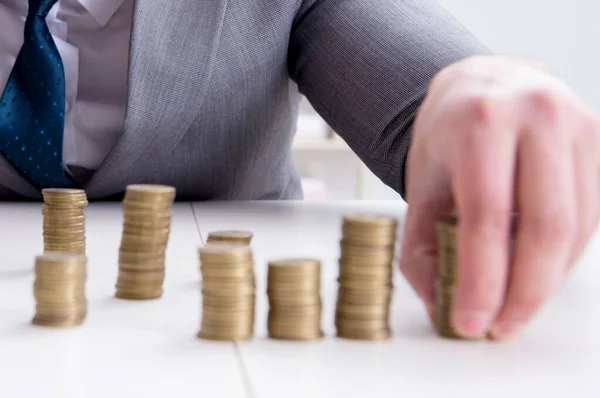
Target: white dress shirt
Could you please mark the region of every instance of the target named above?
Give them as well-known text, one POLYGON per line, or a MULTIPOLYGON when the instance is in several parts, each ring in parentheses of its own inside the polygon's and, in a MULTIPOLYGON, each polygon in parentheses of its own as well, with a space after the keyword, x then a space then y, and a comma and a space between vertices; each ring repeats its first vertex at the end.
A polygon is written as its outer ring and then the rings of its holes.
MULTIPOLYGON (((63 61, 66 80, 66 98, 63 164, 96 170, 122 133, 124 122, 127 97, 127 75, 129 56, 129 46, 134 0, 59 0, 51 10, 46 20, 50 31, 63 61)), ((24 24, 28 9, 28 0, 0 0, 0 96, 3 91, 23 42, 24 24)))

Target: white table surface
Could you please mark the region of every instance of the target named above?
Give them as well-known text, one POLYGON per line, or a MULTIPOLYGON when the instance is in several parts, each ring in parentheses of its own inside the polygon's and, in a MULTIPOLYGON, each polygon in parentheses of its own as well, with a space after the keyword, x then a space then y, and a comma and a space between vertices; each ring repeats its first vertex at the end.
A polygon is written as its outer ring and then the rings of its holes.
POLYGON ((42 251, 40 206, 36 204, 0 204, 0 397, 87 398, 124 397, 128 398, 247 397, 265 398, 408 397, 504 398, 508 397, 575 398, 600 397, 600 245, 600 237, 596 236, 580 264, 567 283, 519 339, 506 343, 453 341, 438 338, 429 324, 420 303, 403 279, 397 274, 391 321, 394 333, 393 340, 378 343, 349 341, 335 338, 333 325, 336 290, 337 263, 342 214, 350 212, 378 212, 403 218, 405 207, 400 202, 323 203, 177 203, 168 250, 165 292, 160 301, 134 302, 114 299, 122 218, 119 204, 91 204, 87 209, 89 273, 87 288, 90 312, 83 326, 71 329, 49 329, 30 326, 35 304, 32 293, 34 256, 42 251), (252 229, 258 287, 255 338, 244 343, 210 342, 197 339, 201 302, 197 249, 212 229, 252 229), (323 263, 323 328, 327 336, 318 342, 302 343, 268 340, 266 333, 266 263, 267 259, 299 256, 319 257, 323 263))

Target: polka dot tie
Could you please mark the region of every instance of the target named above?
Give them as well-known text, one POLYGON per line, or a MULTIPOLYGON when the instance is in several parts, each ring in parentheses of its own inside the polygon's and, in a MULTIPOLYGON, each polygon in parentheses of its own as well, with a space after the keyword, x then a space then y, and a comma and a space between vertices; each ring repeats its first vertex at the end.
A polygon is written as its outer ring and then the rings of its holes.
POLYGON ((76 185, 64 170, 62 156, 64 128, 65 100, 65 79, 62 61, 45 21, 50 10, 58 0, 29 0, 29 12, 25 22, 24 41, 0 101, 0 150, 11 163, 32 183, 41 189, 51 187, 72 187, 76 185))

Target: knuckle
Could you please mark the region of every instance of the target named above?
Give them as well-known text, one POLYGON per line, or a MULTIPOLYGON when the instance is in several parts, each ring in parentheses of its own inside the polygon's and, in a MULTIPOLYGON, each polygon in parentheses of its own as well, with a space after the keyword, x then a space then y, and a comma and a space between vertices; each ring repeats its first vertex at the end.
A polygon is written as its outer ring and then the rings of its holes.
POLYGON ((524 94, 526 103, 539 115, 548 120, 553 121, 557 120, 560 113, 561 107, 558 98, 550 88, 546 87, 537 87, 528 91, 524 94))
POLYGON ((482 94, 468 94, 461 97, 456 103, 457 111, 466 116, 470 120, 481 125, 489 125, 493 123, 496 118, 498 106, 497 105, 499 100, 482 94))

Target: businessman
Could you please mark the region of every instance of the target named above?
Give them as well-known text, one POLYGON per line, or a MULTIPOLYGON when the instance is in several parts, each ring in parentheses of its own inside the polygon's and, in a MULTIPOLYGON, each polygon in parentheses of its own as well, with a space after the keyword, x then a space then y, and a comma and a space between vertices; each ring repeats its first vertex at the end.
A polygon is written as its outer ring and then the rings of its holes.
POLYGON ((303 196, 290 152, 301 93, 381 180, 399 192, 409 202, 400 267, 427 309, 432 309, 436 254, 433 221, 454 209, 460 219, 460 269, 454 313, 455 327, 468 338, 488 333, 499 340, 517 335, 562 283, 598 224, 600 198, 600 124, 595 114, 562 83, 540 67, 524 61, 491 55, 477 40, 431 0, 0 0, 0 199, 39 200, 41 187, 85 187, 90 199, 118 198, 129 183, 163 183, 175 186, 181 198, 200 200, 267 199, 299 199, 303 196), (509 224, 513 210, 520 214, 514 257, 509 261, 509 224))

